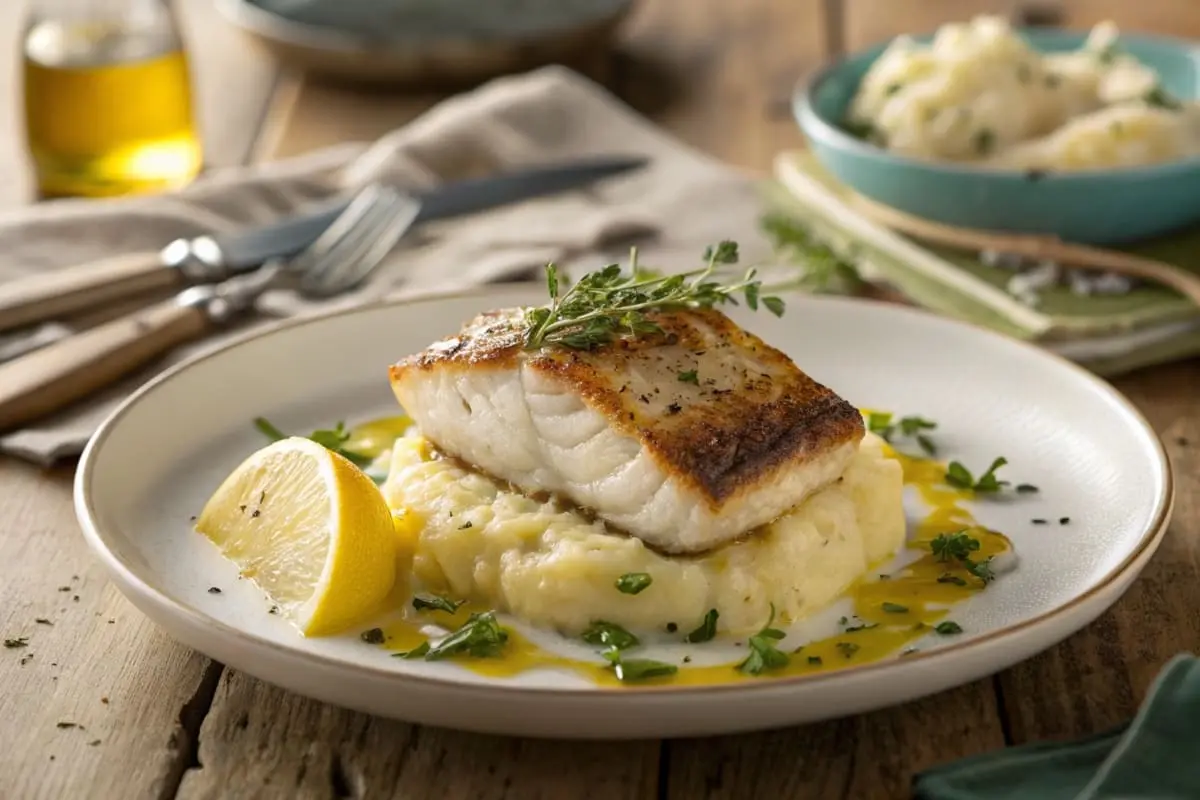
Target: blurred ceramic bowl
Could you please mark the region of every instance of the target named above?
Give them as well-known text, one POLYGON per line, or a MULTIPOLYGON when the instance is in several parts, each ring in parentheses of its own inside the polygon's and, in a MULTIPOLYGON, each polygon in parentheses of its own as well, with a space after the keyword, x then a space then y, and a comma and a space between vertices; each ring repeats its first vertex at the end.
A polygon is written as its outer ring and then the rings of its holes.
POLYGON ((523 71, 551 63, 575 64, 608 45, 617 26, 631 8, 634 0, 371 0, 215 0, 218 9, 228 21, 244 31, 286 65, 309 74, 345 81, 430 86, 470 84, 503 74, 523 71))
MULTIPOLYGON (((793 110, 819 162, 845 184, 866 197, 911 214, 945 224, 986 230, 1053 235, 1067 241, 1091 244, 1116 244, 1149 238, 1200 220, 1200 157, 1154 165, 1073 172, 1005 171, 961 164, 926 161, 898 155, 851 135, 840 125, 864 75, 886 47, 886 43, 829 65, 796 93, 793 110)), ((1180 100, 1200 97, 1200 47, 1189 42, 1166 38, 1121 34, 1120 47, 1158 73, 1163 88, 1180 100)), ((1078 50, 1087 34, 1053 29, 1026 29, 1018 32, 1039 52, 1078 50)))

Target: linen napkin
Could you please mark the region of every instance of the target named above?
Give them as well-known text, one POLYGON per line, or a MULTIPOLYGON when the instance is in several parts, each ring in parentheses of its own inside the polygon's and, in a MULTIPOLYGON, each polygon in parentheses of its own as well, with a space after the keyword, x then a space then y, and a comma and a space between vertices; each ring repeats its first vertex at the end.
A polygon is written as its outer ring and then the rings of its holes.
MULTIPOLYGON (((1109 377, 1138 368, 1200 354, 1200 310, 1187 299, 1157 285, 1143 284, 1123 293, 1080 293, 1070 282, 1071 273, 1062 269, 1063 280, 1037 291, 1036 304, 1008 290, 1015 273, 1012 264, 988 263, 981 255, 918 242, 867 219, 850 204, 851 192, 821 168, 810 153, 782 153, 775 162, 775 183, 767 191, 768 201, 777 211, 789 217, 870 280, 888 284, 915 305, 1033 342, 1109 377)), ((1199 227, 1140 244, 1130 250, 1200 273, 1200 231, 1199 227)))
MULTIPOLYGON (((524 75, 499 79, 443 103, 415 121, 372 144, 345 144, 291 160, 210 175, 177 194, 110 201, 62 201, 23 209, 0 218, 0 281, 81 263, 121 252, 160 248, 171 240, 267 222, 309 204, 349 192, 377 180, 412 189, 540 163, 556 163, 604 154, 643 155, 651 160, 649 167, 579 190, 424 226, 409 234, 364 287, 324 303, 311 303, 286 290, 264 295, 258 308, 273 319, 408 293, 423 293, 530 277, 549 260, 579 272, 627 257, 630 243, 638 244, 641 263, 672 272, 696 267, 706 244, 723 239, 738 240, 745 260, 766 259, 771 248, 758 230, 759 200, 755 181, 667 136, 596 84, 562 67, 548 67, 524 75)), ((55 416, 0 437, 0 450, 43 464, 79 453, 100 422, 132 391, 164 367, 271 321, 261 319, 177 352, 130 379, 55 416)), ((69 334, 71 324, 56 323, 0 338, 0 360, 69 334)))
POLYGON ((1200 660, 1185 654, 1171 660, 1156 679, 1135 718, 1124 727, 1073 742, 1030 744, 973 757, 928 770, 914 779, 914 800, 1179 800, 1200 799, 1200 765, 1196 764, 1200 746, 1200 660))

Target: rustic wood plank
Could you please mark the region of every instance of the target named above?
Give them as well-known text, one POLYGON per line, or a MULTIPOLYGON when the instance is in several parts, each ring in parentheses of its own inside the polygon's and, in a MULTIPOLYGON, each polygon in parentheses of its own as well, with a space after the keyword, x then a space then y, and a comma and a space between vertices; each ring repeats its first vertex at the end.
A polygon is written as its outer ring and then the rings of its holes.
POLYGON ((755 798, 820 798, 824 800, 866 800, 907 797, 912 775, 935 764, 1005 746, 990 678, 899 707, 847 719, 761 734, 668 742, 665 756, 668 798, 681 800, 702 797, 712 800, 755 798))
POLYGON ((1196 14, 1195 0, 1156 0, 1152 3, 1132 3, 1122 0, 889 0, 885 3, 878 0, 844 0, 845 35, 848 49, 854 51, 888 39, 902 33, 926 33, 947 22, 963 21, 979 14, 996 14, 1015 17, 1024 10, 1044 18, 1058 16, 1060 21, 1053 23, 1071 28, 1086 29, 1100 21, 1111 20, 1127 32, 1148 32, 1187 37, 1200 34, 1200 15, 1196 14))
POLYGON ((0 629, 5 639, 28 638, 27 646, 0 650, 0 738, 0 796, 11 798, 117 797, 157 797, 172 790, 178 775, 190 760, 190 737, 181 725, 182 709, 213 690, 205 681, 206 659, 167 639, 108 584, 103 571, 87 549, 74 520, 69 469, 46 473, 7 458, 0 462, 0 629), (82 727, 59 727, 60 723, 73 723, 82 727))
POLYGON ((1200 529, 1200 412, 1195 393, 1200 384, 1200 359, 1125 377, 1116 384, 1146 415, 1163 440, 1173 461, 1177 490, 1173 523, 1157 554, 1123 598, 1106 615, 1062 644, 1002 674, 1000 684, 1013 739, 1019 742, 1041 739, 1073 737, 1099 731, 1130 718, 1157 672, 1175 653, 1200 649, 1200 529))
POLYGON ((310 701, 231 670, 226 670, 200 735, 199 766, 186 773, 178 795, 181 800, 221 800, 236 786, 237 796, 283 800, 332 797, 409 798, 439 797, 449 800, 535 800, 585 796, 599 800, 654 797, 658 771, 658 742, 600 743, 531 740, 470 734, 407 725, 310 701))

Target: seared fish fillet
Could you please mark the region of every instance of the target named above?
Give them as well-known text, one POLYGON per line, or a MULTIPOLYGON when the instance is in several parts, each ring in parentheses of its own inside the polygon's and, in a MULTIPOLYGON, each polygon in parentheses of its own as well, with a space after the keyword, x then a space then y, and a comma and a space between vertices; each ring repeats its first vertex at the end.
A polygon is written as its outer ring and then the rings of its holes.
POLYGON ((841 476, 864 435, 862 417, 853 406, 803 373, 786 357, 715 310, 682 310, 652 315, 665 334, 618 341, 587 352, 552 346, 533 351, 524 350, 519 308, 482 314, 456 335, 390 367, 390 380, 397 399, 435 448, 528 493, 549 492, 588 509, 604 521, 666 553, 693 553, 712 549, 774 519, 841 476))

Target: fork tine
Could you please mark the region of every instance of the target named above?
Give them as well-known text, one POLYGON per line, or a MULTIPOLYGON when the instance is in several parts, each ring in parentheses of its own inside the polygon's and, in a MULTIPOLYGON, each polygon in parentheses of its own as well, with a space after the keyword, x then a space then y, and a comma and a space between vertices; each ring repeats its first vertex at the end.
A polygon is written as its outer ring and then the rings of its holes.
POLYGON ((304 251, 293 258, 289 265, 289 270, 304 274, 310 269, 313 263, 353 232, 376 207, 384 191, 384 187, 377 183, 372 183, 359 192, 351 201, 347 207, 321 235, 304 251))
POLYGON ((307 293, 324 296, 347 290, 361 281, 381 263, 408 228, 419 211, 419 206, 411 197, 394 190, 384 190, 368 212, 363 214, 355 223, 344 231, 340 239, 316 258, 304 275, 300 288, 307 293))

